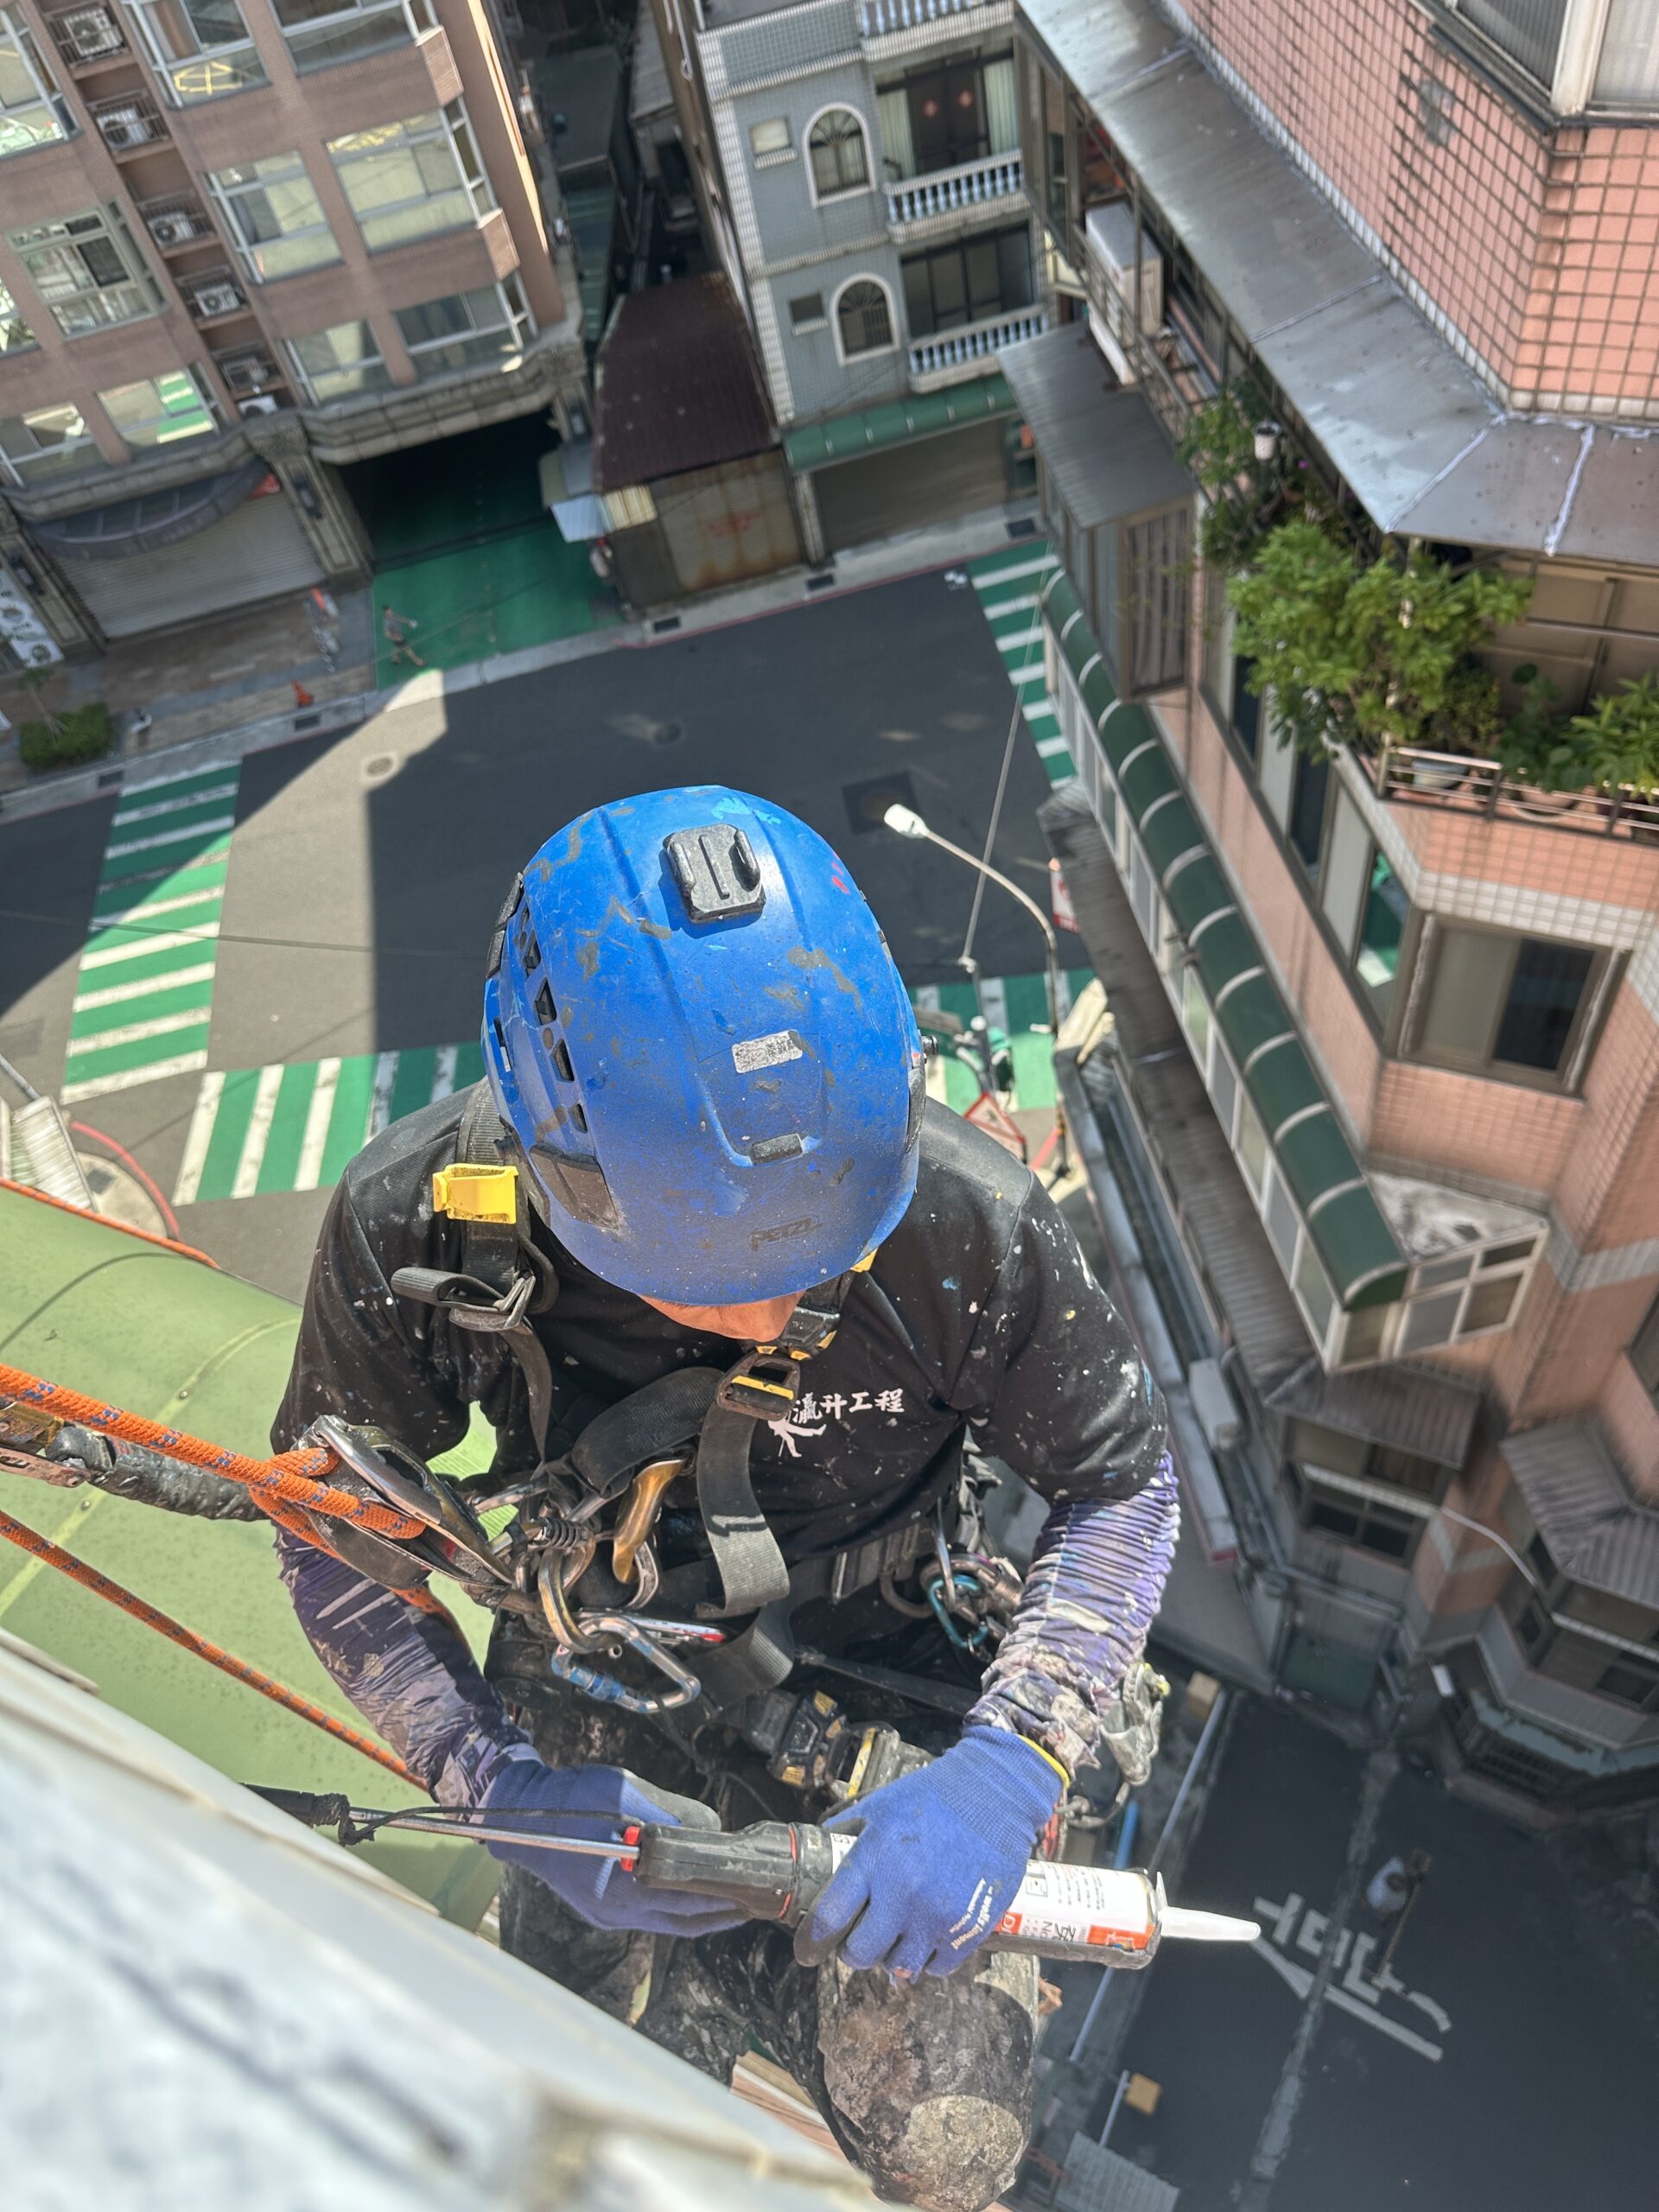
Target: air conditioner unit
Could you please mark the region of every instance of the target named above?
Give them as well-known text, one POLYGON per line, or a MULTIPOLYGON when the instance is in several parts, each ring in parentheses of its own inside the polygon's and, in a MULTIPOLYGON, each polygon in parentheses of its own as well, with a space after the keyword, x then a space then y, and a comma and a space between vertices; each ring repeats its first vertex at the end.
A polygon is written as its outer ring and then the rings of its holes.
POLYGON ((1218 1361, 1205 1358, 1196 1361, 1187 1371, 1187 1382, 1192 1408, 1205 1438, 1212 1450, 1236 1446, 1243 1435, 1243 1425, 1237 1405, 1218 1361))
POLYGON ((78 60, 89 60, 124 52, 125 42, 118 25, 109 10, 102 7, 90 6, 71 10, 58 19, 62 35, 70 44, 78 60))
MULTIPOLYGON (((1090 210, 1084 224, 1089 253, 1122 299, 1132 309, 1135 290, 1135 225, 1132 211, 1125 201, 1116 201, 1090 210)), ((1141 320, 1143 331, 1155 332, 1164 321, 1164 257, 1141 232, 1141 320)))
POLYGON ((234 283, 219 283, 196 288, 193 293, 194 308, 200 316, 207 317, 234 313, 244 305, 242 296, 234 283))
POLYGON ((276 397, 266 394, 244 399, 238 403, 238 414, 244 418, 257 415, 270 415, 280 411, 276 397))
POLYGON ((149 227, 154 240, 162 246, 181 246, 194 242, 198 235, 196 219, 191 213, 177 212, 156 215, 149 219, 149 227))
POLYGON ((106 144, 113 149, 132 149, 149 143, 153 134, 149 120, 140 110, 135 108, 128 111, 107 111, 98 117, 99 128, 106 144))

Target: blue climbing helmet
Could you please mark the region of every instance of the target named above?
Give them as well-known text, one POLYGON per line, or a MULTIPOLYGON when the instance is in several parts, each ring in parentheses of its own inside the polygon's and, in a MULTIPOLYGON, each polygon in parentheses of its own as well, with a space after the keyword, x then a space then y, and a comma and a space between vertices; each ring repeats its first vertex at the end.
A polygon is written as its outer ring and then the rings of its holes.
POLYGON ((912 1197, 925 1085, 923 1051, 912 1011, 875 918, 842 861, 816 832, 778 806, 718 785, 667 790, 593 809, 549 839, 514 886, 491 950, 482 1033, 487 1077, 537 1206, 560 1243, 585 1267, 621 1289, 682 1305, 749 1303, 813 1287, 847 1271, 892 1232, 912 1197))

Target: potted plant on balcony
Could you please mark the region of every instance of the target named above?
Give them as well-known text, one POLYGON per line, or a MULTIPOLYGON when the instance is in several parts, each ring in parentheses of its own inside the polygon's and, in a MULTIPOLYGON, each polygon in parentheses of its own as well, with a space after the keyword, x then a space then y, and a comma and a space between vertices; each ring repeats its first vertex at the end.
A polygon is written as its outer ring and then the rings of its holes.
POLYGON ((1651 800, 1659 791, 1659 677, 1649 672, 1595 698, 1585 709, 1563 721, 1549 711, 1556 691, 1534 667, 1516 671, 1532 709, 1512 720, 1498 753, 1507 774, 1531 789, 1531 796, 1516 803, 1530 813, 1554 815, 1570 808, 1578 794, 1593 793, 1601 800, 1624 791, 1651 800))

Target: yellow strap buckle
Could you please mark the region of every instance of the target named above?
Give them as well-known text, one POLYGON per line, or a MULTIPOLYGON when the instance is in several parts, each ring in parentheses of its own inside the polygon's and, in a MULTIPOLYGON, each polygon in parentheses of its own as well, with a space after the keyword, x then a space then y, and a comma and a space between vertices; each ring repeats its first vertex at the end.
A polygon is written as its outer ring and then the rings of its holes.
POLYGON ((432 1201, 435 1211, 456 1220, 515 1224, 518 1213, 516 1167, 511 1165, 459 1163, 435 1172, 432 1178, 432 1201))

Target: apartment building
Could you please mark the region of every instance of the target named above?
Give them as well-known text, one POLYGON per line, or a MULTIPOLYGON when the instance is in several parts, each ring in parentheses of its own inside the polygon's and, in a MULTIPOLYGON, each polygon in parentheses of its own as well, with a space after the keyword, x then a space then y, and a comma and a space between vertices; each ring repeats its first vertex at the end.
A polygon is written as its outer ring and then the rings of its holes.
POLYGON ((0 16, 0 576, 15 657, 39 662, 321 582, 360 579, 370 552, 341 466, 537 410, 586 426, 580 307, 568 261, 555 256, 497 20, 486 0, 108 0, 48 11, 29 0, 3 0, 0 16))
POLYGON ((715 0, 691 11, 652 0, 707 238, 747 303, 793 477, 803 537, 810 557, 943 517, 1001 503, 1031 486, 1014 402, 995 366, 1001 349, 1046 329, 1047 284, 1039 238, 1024 196, 1014 78, 1013 0, 715 0))
POLYGON ((1051 832, 1113 1016, 1064 1076, 1169 1376, 1196 1541, 1224 1571, 1202 1638, 1231 1610, 1279 1681, 1423 1730, 1449 1776, 1539 1820, 1659 1794, 1659 804, 1610 774, 1529 778, 1497 755, 1547 678, 1560 728, 1659 666, 1659 38, 1653 8, 1615 0, 1362 0, 1338 10, 1308 0, 1020 0, 1018 67, 1025 185, 1057 263, 1058 327, 999 362, 1034 436, 1055 565, 1033 564, 1032 598, 1076 775, 1050 810, 1051 832), (1483 565, 1531 583, 1523 615, 1489 629, 1474 672, 1502 727, 1444 724, 1433 742, 1298 747, 1242 657, 1208 508, 1243 483, 1270 499, 1288 482, 1309 491, 1366 562, 1415 546, 1446 579, 1483 565), (1260 410, 1232 482, 1202 493, 1177 455, 1219 395, 1244 391, 1260 410))

